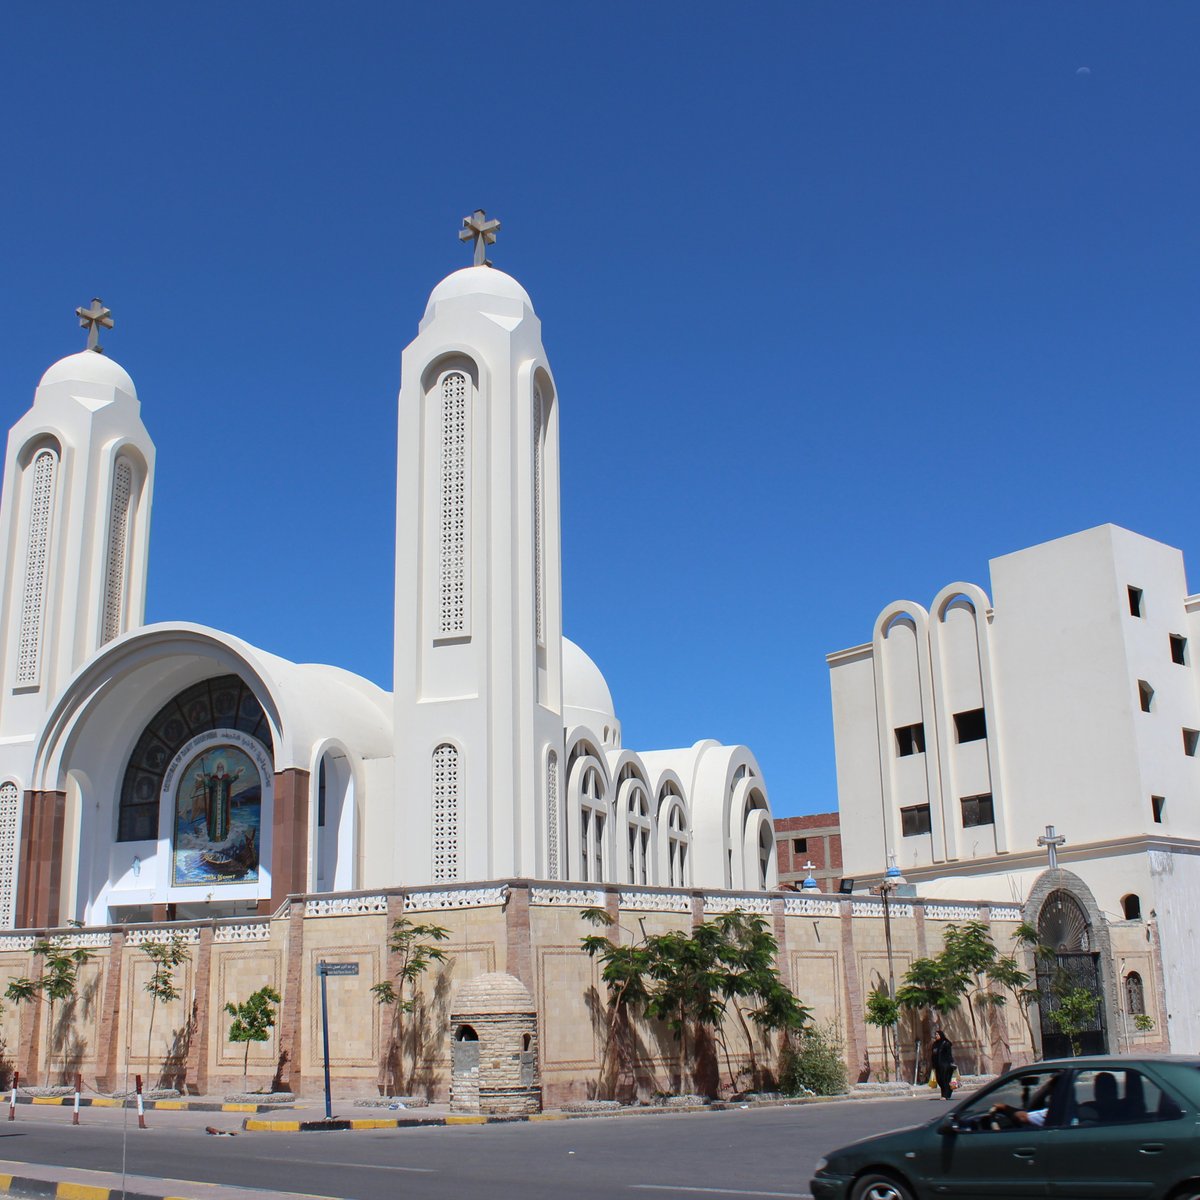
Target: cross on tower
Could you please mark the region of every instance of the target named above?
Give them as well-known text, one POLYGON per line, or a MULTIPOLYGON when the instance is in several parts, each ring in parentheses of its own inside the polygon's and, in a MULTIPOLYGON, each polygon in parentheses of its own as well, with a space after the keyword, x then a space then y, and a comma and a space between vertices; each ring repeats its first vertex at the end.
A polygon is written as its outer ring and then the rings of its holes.
POLYGON ((98 340, 100 327, 111 329, 114 324, 110 309, 104 306, 100 298, 93 298, 90 308, 77 307, 76 314, 80 321, 80 327, 88 330, 87 349, 102 353, 103 351, 98 340))
POLYGON ((463 228, 459 233, 460 242, 474 241, 474 266, 493 266, 486 256, 486 247, 495 243, 497 230, 502 226, 498 219, 487 220, 485 210, 477 209, 471 216, 463 218, 463 228))
POLYGON ((1037 844, 1047 850, 1050 870, 1058 867, 1057 851, 1059 846, 1064 845, 1067 839, 1062 835, 1057 833, 1054 825, 1048 825, 1043 836, 1037 837, 1037 844))

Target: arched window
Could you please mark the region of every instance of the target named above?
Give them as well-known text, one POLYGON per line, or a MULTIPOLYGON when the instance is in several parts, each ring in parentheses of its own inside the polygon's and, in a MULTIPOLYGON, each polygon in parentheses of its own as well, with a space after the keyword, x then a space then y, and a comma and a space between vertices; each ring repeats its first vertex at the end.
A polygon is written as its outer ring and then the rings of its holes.
POLYGON ((1140 897, 1136 894, 1129 894, 1122 898, 1122 904, 1125 920, 1141 920, 1141 914, 1140 897))
POLYGON ((545 421, 543 400, 541 387, 535 383, 532 401, 532 458, 533 472, 532 485, 534 514, 533 547, 535 630, 537 643, 542 646, 545 642, 544 621, 544 535, 545 507, 544 455, 545 421))
POLYGON ((1091 953, 1090 924, 1086 914, 1078 900, 1068 892, 1060 889, 1051 892, 1044 902, 1038 918, 1038 930, 1040 941, 1058 954, 1091 953))
MULTIPOLYGON (((664 806, 666 811, 665 834, 667 845, 666 862, 667 874, 666 885, 676 887, 688 886, 688 857, 690 841, 682 801, 672 792, 665 792, 666 796, 671 797, 664 805, 660 802, 660 822, 664 806)), ((662 824, 660 824, 660 838, 664 832, 662 824)))
POLYGON ((467 629, 467 562, 468 540, 467 505, 467 474, 469 459, 469 380, 462 371, 449 371, 441 379, 441 532, 438 630, 442 636, 462 635, 467 629))
POLYGON ((103 617, 102 621, 101 644, 111 641, 121 632, 124 616, 129 535, 129 520, 132 497, 133 474, 131 462, 123 457, 117 459, 114 470, 109 517, 109 528, 106 557, 103 617))
POLYGON ((645 790, 639 783, 629 787, 626 804, 626 824, 627 878, 630 883, 646 885, 652 882, 649 864, 651 839, 651 822, 649 804, 645 790))
POLYGON ((1142 978, 1138 972, 1132 971, 1126 975, 1124 982, 1127 1013, 1131 1015, 1142 1015, 1146 1013, 1144 994, 1144 988, 1142 978))
POLYGON ((252 735, 273 755, 273 740, 265 713, 253 691, 236 675, 229 675, 202 681, 186 689, 161 708, 149 722, 135 746, 126 767, 120 794, 117 841, 151 840, 158 836, 160 799, 165 773, 176 753, 188 742, 199 734, 218 729, 233 729, 252 735))
POLYGON ((0 786, 0 928, 12 928, 14 920, 15 900, 16 848, 20 798, 20 793, 16 784, 9 781, 0 786))
POLYGON ((16 681, 19 686, 37 684, 39 677, 45 594, 50 557, 50 540, 55 497, 58 457, 54 450, 43 448, 37 452, 29 469, 32 475, 26 538, 26 553, 18 647, 16 681))
POLYGON ((435 881, 455 880, 461 877, 459 816, 460 804, 460 779, 459 756, 457 748, 449 743, 442 743, 435 748, 432 757, 433 877, 435 881))
POLYGON ((558 756, 555 750, 550 750, 547 757, 547 811, 546 816, 547 840, 547 871, 550 879, 559 879, 559 832, 560 828, 558 772, 558 756))
POLYGON ((599 770, 595 767, 587 767, 582 782, 580 804, 580 860, 581 880, 588 882, 601 882, 604 878, 604 870, 606 822, 606 802, 603 792, 603 783, 599 770))

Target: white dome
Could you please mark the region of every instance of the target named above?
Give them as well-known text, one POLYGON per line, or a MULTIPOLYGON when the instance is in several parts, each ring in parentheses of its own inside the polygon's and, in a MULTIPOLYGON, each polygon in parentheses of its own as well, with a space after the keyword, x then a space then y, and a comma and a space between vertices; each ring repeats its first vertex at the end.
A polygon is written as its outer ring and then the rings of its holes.
POLYGON ((468 297, 494 297, 519 301, 532 310, 532 302, 527 292, 514 278, 494 268, 473 266, 455 271, 435 286, 429 298, 426 313, 438 302, 468 297))
POLYGON ((598 714, 615 722, 615 711, 610 691, 602 673, 593 661, 578 645, 564 637, 562 654, 563 700, 564 710, 572 709, 591 714, 598 714))
POLYGON ((43 374, 38 386, 42 387, 62 383, 83 383, 116 388, 135 398, 137 394, 132 379, 121 365, 105 355, 91 350, 86 350, 61 358, 43 374))

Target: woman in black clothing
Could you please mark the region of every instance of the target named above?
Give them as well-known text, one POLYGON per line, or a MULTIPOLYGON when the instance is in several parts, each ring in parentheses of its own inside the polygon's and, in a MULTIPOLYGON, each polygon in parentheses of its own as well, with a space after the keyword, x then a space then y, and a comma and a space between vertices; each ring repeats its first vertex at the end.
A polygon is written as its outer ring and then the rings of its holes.
POLYGON ((951 1081, 955 1067, 952 1044, 940 1028, 935 1031, 931 1047, 933 1071, 943 1099, 952 1099, 951 1081))

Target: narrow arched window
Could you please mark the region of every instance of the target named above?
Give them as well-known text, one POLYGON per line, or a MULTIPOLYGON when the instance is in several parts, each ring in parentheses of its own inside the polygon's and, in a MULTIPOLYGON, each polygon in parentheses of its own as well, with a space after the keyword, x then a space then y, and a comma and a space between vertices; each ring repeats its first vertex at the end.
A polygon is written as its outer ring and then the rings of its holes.
POLYGON ((454 880, 460 878, 460 770, 458 749, 449 743, 441 743, 434 749, 432 761, 433 877, 435 881, 454 880))
POLYGON ((1126 1010, 1131 1015, 1141 1015, 1146 1013, 1143 982, 1139 972, 1131 971, 1125 977, 1126 1010))
POLYGON ((651 882, 649 870, 649 855, 651 836, 651 825, 648 802, 645 791, 639 786, 634 786, 628 793, 626 819, 627 880, 633 884, 647 884, 651 882))
POLYGON ((1122 898, 1122 905, 1124 916, 1126 920, 1141 920, 1141 914, 1140 897, 1136 894, 1131 893, 1122 898))
MULTIPOLYGON (((676 798, 667 800, 665 808, 666 812, 665 831, 667 842, 666 866, 667 870, 666 885, 678 887, 687 886, 688 853, 690 840, 682 802, 676 798)), ((663 835, 662 813, 665 807, 660 802, 660 839, 663 835)))
POLYGON ((107 543, 101 644, 111 641, 121 633, 124 617, 129 535, 129 521, 132 497, 133 471, 128 459, 118 458, 114 470, 109 517, 109 530, 107 543))
POLYGON ((546 816, 547 840, 547 870, 550 879, 559 879, 559 808, 558 795, 558 755, 552 749, 547 756, 547 774, 546 785, 547 807, 546 816))
POLYGON ((467 561, 468 539, 467 503, 467 473, 469 458, 468 402, 469 388, 467 376, 460 371, 450 371, 441 379, 441 514, 439 611, 438 626, 440 636, 462 635, 467 630, 467 561))
POLYGON ((533 534, 534 603, 536 640, 539 645, 545 645, 544 582, 544 524, 545 518, 544 467, 545 418, 541 387, 535 384, 532 402, 532 452, 533 534))
POLYGON ((581 790, 580 815, 580 858, 581 880, 589 882, 601 882, 604 877, 604 861, 606 845, 606 806, 601 778, 598 770, 592 766, 585 773, 581 790))
POLYGON ((56 453, 49 449, 41 449, 36 455, 31 466, 32 480, 26 538, 26 552, 17 661, 16 684, 21 685, 37 684, 39 678, 44 606, 50 556, 50 540, 55 497, 58 460, 56 453))
POLYGON ((0 785, 0 928, 11 928, 14 924, 17 835, 20 795, 17 785, 10 781, 0 785))

